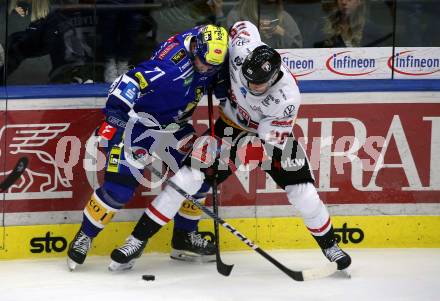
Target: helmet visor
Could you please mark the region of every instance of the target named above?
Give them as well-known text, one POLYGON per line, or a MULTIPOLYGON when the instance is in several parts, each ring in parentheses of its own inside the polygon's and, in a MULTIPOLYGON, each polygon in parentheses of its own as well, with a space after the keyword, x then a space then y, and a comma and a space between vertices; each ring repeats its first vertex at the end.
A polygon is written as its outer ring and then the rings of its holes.
POLYGON ((247 89, 249 93, 255 96, 259 96, 262 95, 268 91, 271 85, 270 81, 268 82, 258 83, 254 83, 247 80, 244 76, 241 69, 239 73, 240 77, 240 80, 243 86, 247 89))

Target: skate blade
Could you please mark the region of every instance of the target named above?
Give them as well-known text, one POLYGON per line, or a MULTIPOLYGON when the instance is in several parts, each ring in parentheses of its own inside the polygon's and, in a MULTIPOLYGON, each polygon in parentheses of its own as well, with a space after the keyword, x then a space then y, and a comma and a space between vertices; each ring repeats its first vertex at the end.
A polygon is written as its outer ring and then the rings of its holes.
POLYGON ((121 263, 116 262, 112 260, 108 267, 109 271, 113 272, 129 270, 133 268, 134 264, 134 260, 130 261, 131 262, 121 264, 121 263))
POLYGON ((196 253, 185 251, 172 249, 170 256, 170 258, 177 260, 189 262, 205 263, 214 262, 216 261, 215 255, 201 255, 196 253))
POLYGON ((67 266, 69 270, 69 271, 73 272, 76 268, 78 264, 79 263, 77 263, 68 257, 67 258, 67 266))

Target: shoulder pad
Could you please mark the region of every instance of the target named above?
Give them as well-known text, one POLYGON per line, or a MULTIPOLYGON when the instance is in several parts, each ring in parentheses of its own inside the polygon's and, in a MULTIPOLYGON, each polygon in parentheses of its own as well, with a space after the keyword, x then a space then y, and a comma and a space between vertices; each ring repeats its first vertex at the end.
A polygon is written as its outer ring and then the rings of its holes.
POLYGON ((190 59, 189 54, 185 48, 183 40, 178 38, 174 38, 173 42, 168 43, 164 43, 162 47, 156 52, 152 59, 156 61, 169 61, 176 65, 181 65, 186 63, 190 59))

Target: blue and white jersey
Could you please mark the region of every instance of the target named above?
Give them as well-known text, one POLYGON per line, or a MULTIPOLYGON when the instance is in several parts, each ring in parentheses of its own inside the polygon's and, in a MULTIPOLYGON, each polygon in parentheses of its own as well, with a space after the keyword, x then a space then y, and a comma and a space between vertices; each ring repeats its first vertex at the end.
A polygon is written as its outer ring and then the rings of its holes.
POLYGON ((118 111, 117 115, 126 120, 130 111, 137 113, 147 113, 151 115, 162 125, 173 123, 181 123, 190 118, 198 103, 206 92, 208 86, 215 76, 208 76, 195 72, 190 57, 190 39, 198 34, 199 27, 187 31, 173 36, 159 46, 157 50, 149 60, 143 62, 117 79, 111 86, 104 112, 113 114, 118 111))

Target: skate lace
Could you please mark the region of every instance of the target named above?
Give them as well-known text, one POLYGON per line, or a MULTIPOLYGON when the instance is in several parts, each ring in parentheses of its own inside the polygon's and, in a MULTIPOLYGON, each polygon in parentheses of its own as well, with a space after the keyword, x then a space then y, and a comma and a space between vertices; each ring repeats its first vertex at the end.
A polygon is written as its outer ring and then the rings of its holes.
POLYGON ((78 252, 84 255, 86 254, 89 249, 91 245, 91 238, 82 232, 77 236, 73 244, 73 248, 78 252))
POLYGON ((326 249, 324 249, 325 256, 332 262, 334 262, 344 257, 345 255, 343 251, 341 250, 337 244, 335 244, 331 247, 326 249))
POLYGON ((205 239, 199 234, 195 232, 191 232, 189 233, 188 234, 192 245, 193 245, 197 247, 206 247, 208 243, 209 242, 205 239))
POLYGON ((130 256, 135 253, 141 248, 142 248, 143 242, 139 240, 132 236, 130 236, 126 241, 124 245, 118 249, 127 256, 130 256))

